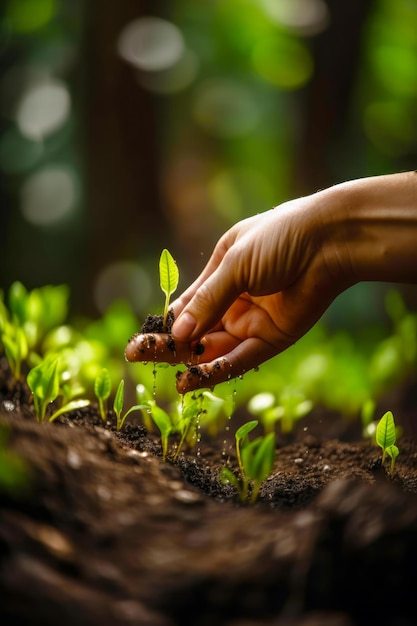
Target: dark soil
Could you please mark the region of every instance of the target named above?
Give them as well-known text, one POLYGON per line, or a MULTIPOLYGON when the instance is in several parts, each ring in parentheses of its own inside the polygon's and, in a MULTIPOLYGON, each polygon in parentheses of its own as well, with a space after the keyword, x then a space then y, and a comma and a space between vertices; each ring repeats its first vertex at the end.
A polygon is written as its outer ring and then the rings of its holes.
MULTIPOLYGON (((411 626, 417 624, 415 593, 417 558, 417 445, 415 437, 405 434, 398 442, 400 453, 391 479, 381 465, 381 453, 371 442, 360 440, 357 424, 344 422, 338 415, 317 410, 302 421, 291 440, 279 441, 274 472, 262 487, 259 500, 254 506, 241 506, 233 489, 218 482, 218 471, 226 461, 234 468, 233 446, 224 447, 225 431, 216 442, 203 435, 199 448, 181 455, 178 463, 162 462, 158 437, 147 432, 134 415, 121 433, 115 432, 113 414, 104 425, 94 406, 64 417, 53 423, 36 424, 25 388, 11 389, 4 383, 0 387, 1 422, 9 427, 8 447, 24 460, 31 474, 27 488, 11 494, 1 493, 0 532, 0 614, 2 625, 153 626, 337 626, 364 625, 411 626)), ((395 397, 400 407, 395 417, 413 415, 414 407, 401 408, 402 392, 395 397)))

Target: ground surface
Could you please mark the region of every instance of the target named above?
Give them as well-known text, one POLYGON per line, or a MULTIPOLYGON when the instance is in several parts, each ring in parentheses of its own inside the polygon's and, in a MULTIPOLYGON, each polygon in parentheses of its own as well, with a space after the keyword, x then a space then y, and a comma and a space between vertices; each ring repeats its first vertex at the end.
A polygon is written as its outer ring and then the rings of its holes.
POLYGON ((223 451, 223 433, 218 444, 203 437, 199 451, 181 456, 178 464, 162 462, 157 435, 148 435, 139 423, 129 422, 121 435, 115 432, 111 415, 106 425, 91 408, 65 417, 52 424, 36 424, 23 394, 3 387, 0 398, 1 422, 9 426, 8 447, 22 457, 30 470, 30 486, 16 495, 1 494, 0 529, 0 607, 1 625, 153 626, 349 626, 353 624, 411 626, 417 623, 415 592, 417 554, 417 445, 414 437, 406 436, 399 441, 400 452, 393 477, 389 479, 380 464, 381 452, 368 441, 355 440, 356 433, 336 416, 316 411, 301 424, 292 442, 279 442, 273 476, 265 482, 257 505, 241 507, 233 491, 218 483, 218 471, 226 459, 234 466, 233 448, 223 451))

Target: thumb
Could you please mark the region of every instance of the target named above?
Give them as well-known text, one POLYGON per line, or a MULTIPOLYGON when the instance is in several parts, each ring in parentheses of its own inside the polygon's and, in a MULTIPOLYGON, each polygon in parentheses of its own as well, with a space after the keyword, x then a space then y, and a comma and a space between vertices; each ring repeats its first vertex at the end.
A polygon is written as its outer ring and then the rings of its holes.
POLYGON ((188 342, 199 339, 219 323, 223 315, 240 294, 240 292, 235 283, 232 270, 225 257, 220 264, 210 276, 196 288, 196 291, 173 324, 171 333, 174 339, 181 342, 188 342))

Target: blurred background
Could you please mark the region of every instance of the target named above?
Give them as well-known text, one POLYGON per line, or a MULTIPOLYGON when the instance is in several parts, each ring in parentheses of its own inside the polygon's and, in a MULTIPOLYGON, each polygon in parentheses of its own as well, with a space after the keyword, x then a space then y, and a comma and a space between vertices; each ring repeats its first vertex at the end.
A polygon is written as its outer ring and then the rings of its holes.
MULTIPOLYGON (((181 268, 180 290, 201 270, 219 236, 238 220, 289 199, 352 178, 417 168, 417 0, 214 0, 210 2, 142 0, 2 0, 0 11, 0 288, 4 290, 17 279, 30 288, 47 284, 69 283, 73 312, 99 317, 116 298, 128 299, 139 318, 163 305, 156 266, 162 248, 169 248, 181 268)), ((327 316, 330 322, 378 315, 383 285, 360 285, 338 299, 327 316)))

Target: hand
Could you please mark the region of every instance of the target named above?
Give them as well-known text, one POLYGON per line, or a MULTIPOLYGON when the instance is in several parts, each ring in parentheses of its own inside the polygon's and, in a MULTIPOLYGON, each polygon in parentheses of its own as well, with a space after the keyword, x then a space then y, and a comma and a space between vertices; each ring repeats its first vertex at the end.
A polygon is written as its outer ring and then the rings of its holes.
POLYGON ((195 365, 177 378, 177 389, 181 393, 201 387, 212 387, 216 384, 244 373, 289 347, 313 325, 334 298, 347 285, 341 274, 326 263, 323 231, 321 221, 322 211, 318 197, 314 196, 286 203, 274 209, 237 223, 220 239, 205 269, 199 277, 172 305, 176 320, 171 330, 176 347, 167 348, 168 336, 154 335, 150 344, 148 335, 136 335, 125 350, 128 360, 152 360, 195 365))
POLYGON ((289 347, 310 329, 338 294, 349 286, 362 280, 380 280, 396 282, 417 282, 417 173, 409 172, 348 182, 300 199, 285 203, 274 209, 237 223, 220 239, 207 265, 199 277, 173 304, 175 320, 172 330, 173 344, 169 335, 134 335, 126 349, 126 359, 133 361, 160 361, 186 364, 191 367, 177 376, 177 390, 182 393, 202 387, 210 387, 246 372, 289 347))

